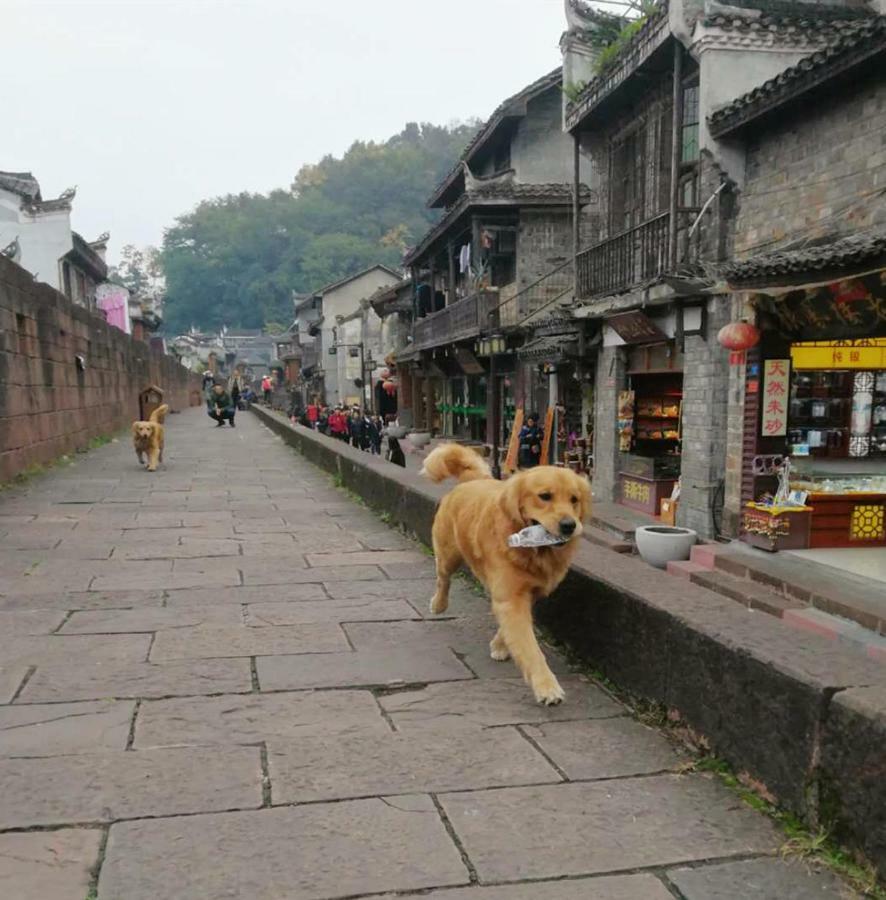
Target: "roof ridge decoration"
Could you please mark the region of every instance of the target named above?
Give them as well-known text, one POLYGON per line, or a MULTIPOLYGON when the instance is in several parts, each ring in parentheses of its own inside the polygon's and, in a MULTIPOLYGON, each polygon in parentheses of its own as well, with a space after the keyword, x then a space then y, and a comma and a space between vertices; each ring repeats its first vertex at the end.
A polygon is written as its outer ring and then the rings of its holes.
POLYGON ((886 15, 841 23, 845 26, 826 46, 817 50, 772 78, 713 112, 708 118, 711 134, 715 137, 727 134, 766 112, 822 82, 886 50, 886 15))
POLYGON ((473 153, 494 131, 509 109, 519 103, 525 103, 534 96, 557 85, 562 79, 562 67, 557 67, 534 81, 500 103, 486 121, 482 124, 461 153, 456 163, 433 190, 426 204, 431 206, 439 196, 462 171, 462 163, 468 162, 473 153))

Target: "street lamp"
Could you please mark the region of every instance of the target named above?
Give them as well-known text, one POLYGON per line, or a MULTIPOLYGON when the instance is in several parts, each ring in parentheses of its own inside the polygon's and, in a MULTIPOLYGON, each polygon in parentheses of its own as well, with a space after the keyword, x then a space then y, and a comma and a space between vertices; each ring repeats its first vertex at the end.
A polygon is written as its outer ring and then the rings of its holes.
POLYGON ((490 361, 491 400, 490 423, 492 431, 492 463, 491 470, 494 478, 501 480, 501 469, 499 457, 499 424, 498 420, 499 400, 498 386, 495 368, 496 355, 505 351, 506 347, 506 339, 499 333, 495 333, 483 342, 488 350, 490 361))

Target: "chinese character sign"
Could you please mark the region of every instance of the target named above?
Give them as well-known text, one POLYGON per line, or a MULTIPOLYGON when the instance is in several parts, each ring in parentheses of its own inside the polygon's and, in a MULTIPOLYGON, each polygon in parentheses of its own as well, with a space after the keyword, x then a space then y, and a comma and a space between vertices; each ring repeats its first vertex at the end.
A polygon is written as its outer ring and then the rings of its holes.
POLYGON ((785 436, 787 432, 787 421, 790 363, 790 359, 766 359, 763 366, 763 387, 761 401, 762 410, 761 435, 767 437, 776 437, 785 436))

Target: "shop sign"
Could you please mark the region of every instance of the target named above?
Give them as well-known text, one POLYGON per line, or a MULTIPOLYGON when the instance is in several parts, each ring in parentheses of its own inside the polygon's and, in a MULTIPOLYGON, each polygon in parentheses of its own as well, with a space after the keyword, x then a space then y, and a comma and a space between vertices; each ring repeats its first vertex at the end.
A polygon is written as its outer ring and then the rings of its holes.
POLYGON ((624 499, 645 505, 649 505, 651 501, 651 488, 648 483, 627 478, 622 478, 622 494, 624 499))
POLYGON ((605 323, 612 328, 626 344, 640 344, 666 341, 667 337, 651 319, 642 312, 638 311, 633 311, 606 318, 605 323))
POLYGON ((811 288, 801 288, 775 297, 759 294, 754 295, 754 303, 760 311, 771 313, 778 318, 782 330, 802 340, 846 338, 863 338, 873 334, 882 334, 886 324, 886 273, 877 272, 811 288))
POLYGON ((763 392, 761 398, 762 412, 761 435, 765 437, 778 437, 785 436, 787 432, 787 414, 789 394, 789 378, 791 359, 766 359, 763 365, 763 392))
POLYGON ((869 340, 847 341, 827 343, 818 342, 791 345, 792 364, 795 369, 812 369, 817 370, 840 369, 886 369, 886 339, 873 339, 869 340))

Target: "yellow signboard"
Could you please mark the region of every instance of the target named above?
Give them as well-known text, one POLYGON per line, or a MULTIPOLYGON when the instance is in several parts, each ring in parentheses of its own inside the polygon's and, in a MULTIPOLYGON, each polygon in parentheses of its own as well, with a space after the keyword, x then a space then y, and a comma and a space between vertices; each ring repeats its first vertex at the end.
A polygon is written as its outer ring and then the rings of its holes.
POLYGON ((820 370, 837 369, 886 369, 886 338, 872 338, 854 341, 826 342, 813 342, 793 344, 791 348, 791 361, 794 369, 816 369, 820 370))

